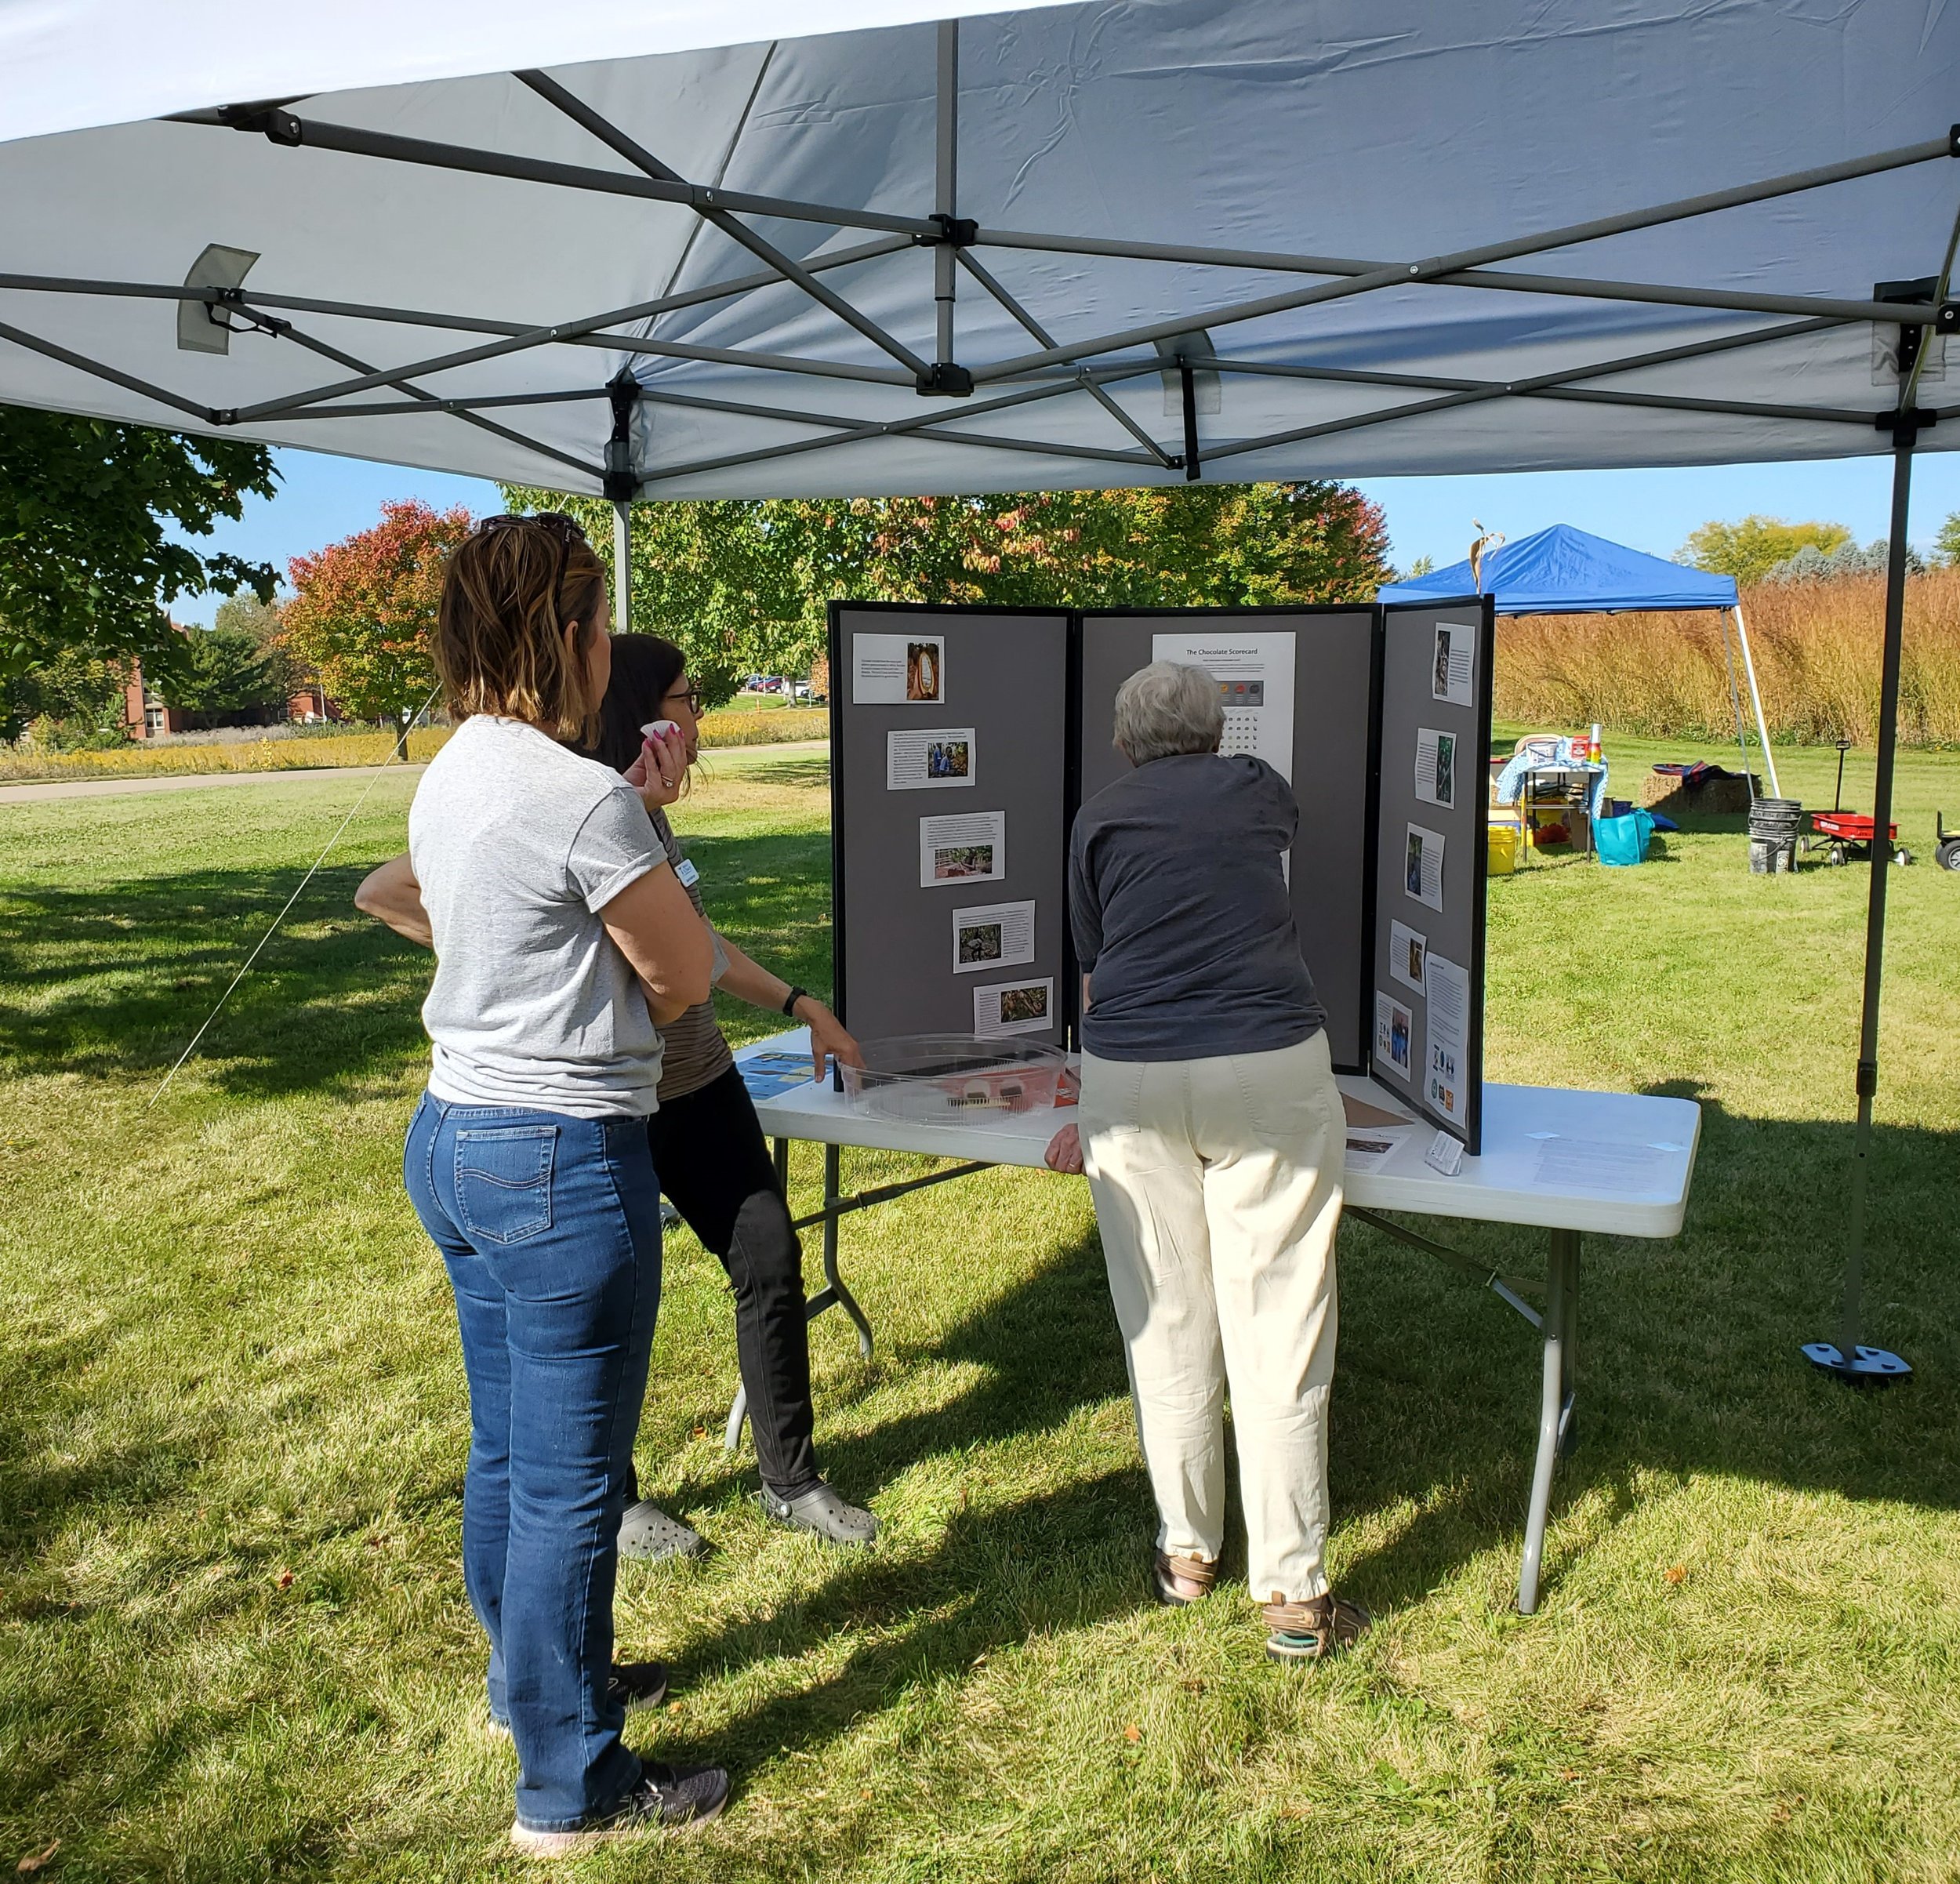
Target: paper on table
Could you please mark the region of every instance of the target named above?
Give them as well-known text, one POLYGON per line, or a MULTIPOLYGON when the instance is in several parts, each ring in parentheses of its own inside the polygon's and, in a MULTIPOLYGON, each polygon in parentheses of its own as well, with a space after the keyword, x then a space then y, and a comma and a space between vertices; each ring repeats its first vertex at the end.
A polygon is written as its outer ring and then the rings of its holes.
POLYGON ((1473 705, 1474 664, 1477 629, 1468 623, 1438 623, 1436 628, 1435 666, 1432 697, 1454 706, 1468 708, 1473 705))
POLYGON ((953 967, 955 974, 982 972, 1001 967, 1032 964, 1035 957, 1035 903, 1029 901, 956 909, 953 913, 953 967))
POLYGON ((1410 897, 1439 913, 1443 909, 1443 884, 1445 836, 1411 822, 1408 824, 1405 860, 1405 890, 1410 897))
POLYGON ((996 811, 940 817, 924 817, 920 819, 920 887, 956 887, 963 883, 1000 880, 1005 877, 1005 811, 996 811))
POLYGON ((1463 1076, 1467 1062, 1467 1032, 1469 1004, 1469 977, 1464 967, 1430 953, 1425 967, 1428 998, 1425 1096, 1438 1113, 1453 1121, 1460 1121, 1465 1114, 1466 1096, 1463 1076))
POLYGON ((975 1033, 980 1036, 993 1036, 1046 1030, 1051 1025, 1054 1016, 1053 978, 975 988, 973 993, 975 1033))
POLYGON ((1665 1181, 1675 1156, 1648 1145, 1635 1145, 1552 1136, 1541 1142, 1532 1182, 1543 1188, 1560 1191, 1588 1190, 1617 1193, 1655 1192, 1668 1189, 1665 1181))
POLYGON ((1250 753, 1270 763, 1290 784, 1293 766, 1296 634, 1292 631, 1255 633, 1159 633, 1153 637, 1152 659, 1203 667, 1220 683, 1226 722, 1221 751, 1225 754, 1250 753))
POLYGON ((1396 1149, 1399 1141, 1377 1137, 1363 1137, 1350 1134, 1345 1138, 1345 1163, 1365 1166, 1378 1162, 1396 1149))
POLYGON ((897 790, 973 786, 975 780, 975 755, 974 729, 970 728, 890 731, 887 735, 887 790, 897 790))
POLYGON ((1414 1122, 1406 1116, 1374 1105, 1344 1093, 1342 1096, 1345 1124, 1349 1128, 1392 1129, 1407 1126, 1414 1122))
POLYGON ((1418 728, 1414 771, 1414 790, 1419 800, 1446 808, 1454 808, 1457 735, 1436 729, 1418 728))
POLYGON ((945 699, 945 637, 942 635, 857 634, 853 638, 853 704, 943 704, 945 699))
POLYGON ((1388 966, 1392 978, 1417 992, 1423 992, 1427 938, 1403 924, 1392 920, 1388 966))

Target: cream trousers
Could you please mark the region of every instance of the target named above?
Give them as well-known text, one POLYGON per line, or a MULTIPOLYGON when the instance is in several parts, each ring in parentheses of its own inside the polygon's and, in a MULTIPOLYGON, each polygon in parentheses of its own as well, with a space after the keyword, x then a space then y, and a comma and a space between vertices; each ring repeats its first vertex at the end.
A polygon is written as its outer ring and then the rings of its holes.
POLYGON ((1159 1548, 1215 1563, 1222 1548, 1225 1516, 1223 1399, 1229 1382, 1247 1529, 1249 1585, 1255 1601, 1308 1600, 1327 1592, 1327 1414, 1338 1328, 1334 1244, 1342 1200, 1345 1120, 1323 1033, 1277 1051, 1171 1062, 1127 1063, 1083 1056, 1079 1125, 1117 1320, 1124 1341, 1143 1455, 1160 1513, 1159 1548))

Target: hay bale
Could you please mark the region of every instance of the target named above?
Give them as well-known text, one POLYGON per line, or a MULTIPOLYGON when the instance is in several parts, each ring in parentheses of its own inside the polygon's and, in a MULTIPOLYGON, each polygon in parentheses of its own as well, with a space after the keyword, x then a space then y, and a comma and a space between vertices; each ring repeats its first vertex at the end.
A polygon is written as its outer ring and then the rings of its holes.
POLYGON ((1641 804, 1647 808, 1676 819, 1683 815, 1745 815, 1750 809, 1755 795, 1753 777, 1726 776, 1705 779, 1697 789, 1690 789, 1675 775, 1650 771, 1642 781, 1641 804))

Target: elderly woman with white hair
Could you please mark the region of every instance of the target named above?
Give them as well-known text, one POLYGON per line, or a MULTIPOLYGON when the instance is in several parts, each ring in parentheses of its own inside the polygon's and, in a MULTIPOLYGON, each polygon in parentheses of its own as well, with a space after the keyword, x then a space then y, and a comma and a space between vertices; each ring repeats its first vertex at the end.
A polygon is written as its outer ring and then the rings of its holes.
POLYGON ((1331 1594, 1326 1571, 1328 1404, 1337 1334, 1334 1240, 1342 1200, 1345 1121, 1319 1005, 1295 928, 1283 861, 1296 835, 1299 811, 1286 781, 1263 760, 1219 753, 1224 718, 1218 683, 1203 669, 1158 661, 1130 677, 1115 697, 1115 742, 1134 769, 1083 805, 1072 833, 1069 877, 1071 924, 1084 974, 1080 1125, 1058 1134, 1048 1158, 1056 1169, 1087 1171, 1127 1360, 1143 1455, 1160 1515, 1152 1588, 1170 1605, 1198 1601, 1214 1588, 1225 1530, 1224 1396, 1229 1382, 1246 1513, 1250 1586, 1268 1631, 1267 1653, 1284 1662, 1317 1659, 1352 1643, 1368 1623, 1367 1611, 1331 1594))

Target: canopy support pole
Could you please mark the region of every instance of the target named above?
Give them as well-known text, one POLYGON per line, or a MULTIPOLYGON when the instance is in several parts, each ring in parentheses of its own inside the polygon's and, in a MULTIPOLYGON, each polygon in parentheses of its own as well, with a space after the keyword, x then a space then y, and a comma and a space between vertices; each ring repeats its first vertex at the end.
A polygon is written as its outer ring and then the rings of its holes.
POLYGON ((1849 1230, 1838 1341, 1805 1344, 1803 1352, 1819 1368, 1846 1381, 1881 1384, 1911 1375, 1911 1367, 1896 1354, 1858 1343, 1875 1100, 1878 1085, 1878 1024, 1887 895, 1894 851, 1889 840, 1901 661, 1903 615, 1907 564, 1910 470, 1917 414, 1901 411, 1893 429, 1894 467, 1882 666, 1878 733, 1859 1054, 1856 1078, 1857 1104, 1850 1192, 1849 1230))
POLYGON ((1742 775, 1746 780, 1752 770, 1747 747, 1745 724, 1740 707, 1733 648, 1729 634, 1728 617, 1733 611, 1724 608, 1720 613, 1726 673, 1731 700, 1733 726, 1742 761, 1742 775))
POLYGON ((614 517, 613 543, 613 577, 614 604, 611 631, 615 635, 631 633, 630 591, 630 531, 631 504, 626 501, 615 501, 612 506, 614 517))
POLYGON ((612 633, 622 634, 631 632, 630 528, 632 503, 640 483, 633 463, 632 423, 641 391, 637 379, 624 367, 606 388, 612 407, 612 427, 607 448, 604 491, 614 510, 612 633))
MULTIPOLYGON (((949 230, 957 213, 957 126, 960 29, 957 19, 939 21, 938 27, 934 220, 949 230)), ((934 258, 937 364, 949 365, 955 361, 955 314, 957 249, 949 239, 935 245, 934 258)))
MULTIPOLYGON (((1766 726, 1744 619, 1739 603, 1733 611, 1769 782, 1770 796, 1780 797, 1780 786, 1767 735, 1766 726)), ((1901 453, 1899 462, 1903 466, 1906 461, 1907 453, 1901 453)))

